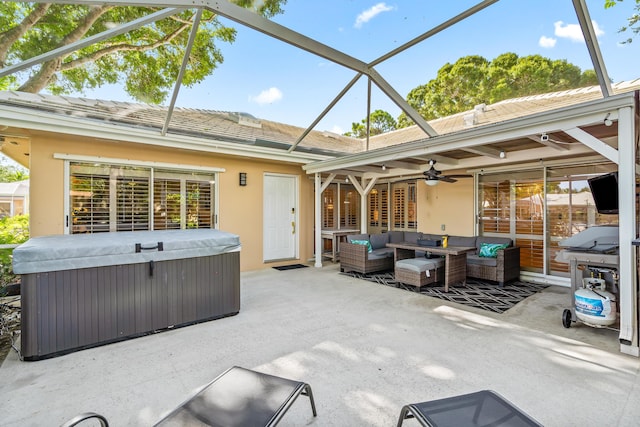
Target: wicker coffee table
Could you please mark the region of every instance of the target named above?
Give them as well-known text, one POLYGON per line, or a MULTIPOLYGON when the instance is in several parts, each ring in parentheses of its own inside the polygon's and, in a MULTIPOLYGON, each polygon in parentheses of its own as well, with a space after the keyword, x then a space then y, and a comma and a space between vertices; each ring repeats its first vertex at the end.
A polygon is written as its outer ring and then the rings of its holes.
POLYGON ((400 260, 410 258, 415 258, 415 251, 431 252, 433 254, 445 255, 445 273, 444 282, 445 292, 448 292, 449 286, 456 283, 466 283, 466 253, 475 251, 476 247, 471 247, 449 246, 445 248, 440 246, 422 246, 410 243, 389 243, 385 245, 394 249, 394 263, 400 260))

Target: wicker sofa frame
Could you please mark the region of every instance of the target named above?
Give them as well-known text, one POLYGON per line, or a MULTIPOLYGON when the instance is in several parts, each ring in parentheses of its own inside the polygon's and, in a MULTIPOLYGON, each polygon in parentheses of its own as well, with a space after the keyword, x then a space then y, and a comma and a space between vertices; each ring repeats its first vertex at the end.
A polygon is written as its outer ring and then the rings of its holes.
POLYGON ((467 277, 475 278, 497 282, 501 286, 511 281, 518 279, 520 274, 520 247, 508 247, 497 252, 497 261, 496 266, 490 266, 466 263, 467 277))
POLYGON ((340 246, 340 267, 341 271, 346 272, 353 271, 365 274, 373 272, 393 269, 394 261, 393 256, 389 257, 373 259, 369 259, 367 247, 363 245, 344 242, 340 246))

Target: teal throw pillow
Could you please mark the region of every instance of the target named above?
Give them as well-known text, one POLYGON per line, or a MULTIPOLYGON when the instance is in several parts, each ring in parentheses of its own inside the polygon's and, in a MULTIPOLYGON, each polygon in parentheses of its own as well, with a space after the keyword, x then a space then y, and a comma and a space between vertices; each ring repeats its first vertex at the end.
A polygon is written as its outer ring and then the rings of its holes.
POLYGON ((481 243, 479 254, 480 257, 496 258, 499 250, 505 249, 509 246, 508 244, 486 243, 481 243))
POLYGON ((371 243, 367 240, 352 240, 351 243, 354 244, 364 245, 367 246, 367 250, 370 254, 372 252, 372 248, 371 243))

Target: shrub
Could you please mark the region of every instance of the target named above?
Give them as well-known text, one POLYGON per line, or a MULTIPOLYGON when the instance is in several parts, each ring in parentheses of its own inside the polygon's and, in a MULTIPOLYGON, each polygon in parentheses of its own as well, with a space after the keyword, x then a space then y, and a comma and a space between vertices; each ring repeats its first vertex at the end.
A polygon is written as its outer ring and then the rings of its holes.
MULTIPOLYGON (((29 215, 19 215, 12 217, 5 217, 0 220, 0 244, 20 244, 26 242, 29 238, 29 215)), ((12 248, 0 249, 0 296, 4 295, 4 287, 16 281, 16 276, 13 272, 12 267, 12 248)))

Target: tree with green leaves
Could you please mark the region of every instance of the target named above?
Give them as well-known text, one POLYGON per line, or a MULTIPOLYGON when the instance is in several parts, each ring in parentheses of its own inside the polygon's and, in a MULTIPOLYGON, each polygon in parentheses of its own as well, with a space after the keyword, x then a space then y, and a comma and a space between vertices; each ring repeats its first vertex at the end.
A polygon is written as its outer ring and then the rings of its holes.
MULTIPOLYGON (((67 94, 123 81, 126 92, 136 100, 152 103, 160 103, 166 98, 178 75, 195 15, 195 10, 183 10, 174 15, 112 38, 47 61, 29 70, 0 79, 0 90, 11 89, 34 93, 47 89, 54 94, 67 94)), ((2 1, 0 5, 0 68, 5 67, 70 44, 123 23, 134 21, 155 11, 149 8, 128 6, 100 5, 80 5, 2 1)), ((223 62, 223 57, 215 42, 234 42, 236 34, 235 29, 222 25, 216 14, 205 10, 202 17, 184 75, 182 83, 188 87, 200 82, 223 62)), ((281 13, 286 0, 235 0, 234 3, 268 17, 281 13)))
MULTIPOLYGON (((634 36, 640 33, 640 0, 635 0, 636 4, 634 8, 634 12, 627 20, 627 25, 621 27, 619 32, 624 33, 622 32, 630 31, 632 35, 621 43, 627 44, 632 42, 634 36)), ((613 7, 618 3, 620 3, 624 0, 605 0, 605 9, 613 7)))
MULTIPOLYGON (((594 85, 598 84, 597 77, 593 69, 582 72, 580 68, 563 60, 554 60, 537 55, 520 57, 514 53, 505 53, 490 61, 478 55, 472 55, 460 58, 453 64, 448 63, 439 69, 436 78, 411 90, 407 96, 406 101, 427 120, 443 117, 472 109, 476 105, 484 103, 489 104, 512 98, 594 85)), ((403 112, 398 119, 398 128, 414 124, 403 112)))
POLYGON ((29 174, 28 170, 19 165, 3 155, 0 155, 0 182, 12 182, 21 181, 29 179, 29 174))
MULTIPOLYGON (((396 121, 390 113, 382 110, 375 110, 370 115, 370 127, 369 132, 370 136, 377 135, 397 129, 397 125, 396 121)), ((365 138, 367 135, 366 122, 366 118, 357 123, 352 123, 352 130, 344 134, 345 136, 349 136, 357 138, 365 138)))

